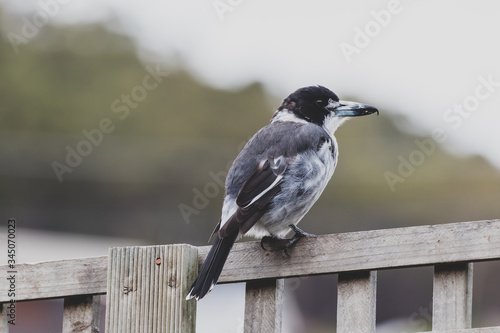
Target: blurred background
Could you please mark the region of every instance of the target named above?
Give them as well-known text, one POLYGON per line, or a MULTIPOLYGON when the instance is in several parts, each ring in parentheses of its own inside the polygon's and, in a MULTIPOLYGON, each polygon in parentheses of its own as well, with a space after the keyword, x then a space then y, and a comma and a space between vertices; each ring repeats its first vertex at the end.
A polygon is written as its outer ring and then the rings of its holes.
MULTIPOLYGON (((107 254, 109 246, 187 243, 203 246, 219 218, 225 176, 229 166, 246 141, 268 121, 283 98, 301 86, 321 84, 335 91, 341 98, 378 106, 381 115, 353 119, 336 132, 340 148, 339 164, 328 188, 300 225, 307 232, 319 234, 500 218, 500 130, 500 60, 498 2, 388 0, 384 1, 261 1, 223 0, 176 2, 169 1, 59 0, 0 0, 0 209, 2 221, 1 239, 5 241, 7 218, 17 218, 18 262, 30 262, 107 254)), ((379 332, 425 331, 431 329, 432 267, 379 271, 377 315, 379 332)), ((336 275, 287 280, 285 332, 327 332, 336 324, 336 275)), ((198 332, 242 332, 244 286, 222 284, 198 305, 198 332)), ((473 326, 500 325, 499 262, 475 264, 473 326)), ((61 324, 62 301, 18 303, 18 323, 11 332, 57 332, 61 324)))

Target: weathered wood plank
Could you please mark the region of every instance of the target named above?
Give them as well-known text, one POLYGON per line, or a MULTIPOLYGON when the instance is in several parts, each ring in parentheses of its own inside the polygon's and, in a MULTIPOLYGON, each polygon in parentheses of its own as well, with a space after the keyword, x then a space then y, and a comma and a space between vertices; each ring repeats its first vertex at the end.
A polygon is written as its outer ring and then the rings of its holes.
MULTIPOLYGON (((302 239, 290 252, 290 258, 281 252, 263 252, 258 242, 237 243, 233 248, 220 279, 222 283, 271 278, 281 278, 298 276, 352 271, 373 270, 456 262, 467 262, 500 259, 500 220, 492 220, 379 230, 327 235, 302 239)), ((56 298, 77 295, 106 294, 107 256, 86 258, 17 265, 16 296, 17 301, 56 298)), ((0 284, 0 303, 9 301, 7 284, 0 284)), ((202 263, 210 247, 199 247, 198 264, 202 263)), ((0 266, 4 271, 8 270, 8 266, 0 266)))
POLYGON ((194 332, 196 319, 196 301, 186 301, 185 298, 189 288, 197 273, 197 248, 186 244, 141 247, 111 248, 109 256, 108 285, 108 296, 106 310, 106 332, 110 333, 163 332, 194 332))
POLYGON ((438 330, 461 329, 471 328, 472 320, 472 301, 473 279, 473 267, 472 263, 454 263, 452 264, 436 265, 434 269, 433 296, 433 309, 432 324, 433 330, 438 330))
POLYGON ((376 326, 376 301, 377 271, 363 271, 361 272, 351 272, 339 274, 338 283, 337 314, 337 333, 371 333, 375 332, 376 326))
MULTIPOLYGON (((280 278, 352 271, 373 270, 456 262, 467 262, 500 259, 500 220, 468 222, 368 231, 356 232, 321 236, 302 239, 295 247, 289 250, 290 256, 284 255, 282 251, 272 252, 263 252, 259 242, 236 243, 229 256, 219 281, 220 283, 239 282, 256 279, 280 278)), ((203 262, 210 248, 202 246, 199 250, 199 266, 203 262)))
POLYGON ((251 281, 246 284, 244 333, 259 333, 263 332, 276 333, 281 333, 282 323, 284 279, 273 280, 275 279, 262 280, 251 281))
POLYGON ((63 333, 92 333, 99 332, 100 306, 100 296, 72 296, 64 298, 63 323, 63 333))
MULTIPOLYGON (((83 258, 66 260, 52 261, 30 264, 20 264, 16 265, 16 301, 56 298, 62 298, 68 296, 79 295, 102 294, 106 293, 107 260, 107 256, 83 258)), ((9 288, 8 283, 0 283, 0 303, 9 301, 7 289, 9 288)), ((7 266, 0 266, 0 270, 3 269, 8 270, 7 266)))

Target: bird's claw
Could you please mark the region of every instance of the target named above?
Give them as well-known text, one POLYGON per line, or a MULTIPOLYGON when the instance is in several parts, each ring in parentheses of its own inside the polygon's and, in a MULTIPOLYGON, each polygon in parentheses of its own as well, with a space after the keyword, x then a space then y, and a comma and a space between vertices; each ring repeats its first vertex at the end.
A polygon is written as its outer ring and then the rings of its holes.
POLYGON ((290 256, 288 250, 294 246, 301 238, 306 237, 315 237, 314 234, 307 233, 302 230, 293 224, 289 226, 295 233, 293 237, 289 239, 284 239, 273 236, 267 236, 263 237, 260 244, 262 249, 266 251, 276 251, 283 250, 286 256, 290 256), (266 243, 270 244, 270 248, 267 248, 263 245, 266 243))
POLYGON ((261 240, 260 244, 262 249, 266 251, 273 251, 282 250, 286 245, 286 241, 287 243, 288 239, 284 239, 273 236, 264 236, 261 240), (267 249, 265 245, 265 243, 267 245, 267 249))
POLYGON ((300 239, 302 237, 316 237, 316 235, 308 233, 302 230, 295 225, 291 224, 289 226, 295 233, 294 237, 298 235, 300 235, 300 239))

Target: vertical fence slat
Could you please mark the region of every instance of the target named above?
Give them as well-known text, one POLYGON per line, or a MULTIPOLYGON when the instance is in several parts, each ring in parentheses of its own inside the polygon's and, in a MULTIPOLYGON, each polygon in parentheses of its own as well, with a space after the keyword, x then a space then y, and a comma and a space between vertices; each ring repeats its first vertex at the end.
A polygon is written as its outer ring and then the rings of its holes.
POLYGON ((8 312, 8 307, 10 303, 0 303, 0 333, 8 333, 9 331, 8 316, 9 310, 8 312))
POLYGON ((106 306, 107 316, 106 333, 171 332, 195 333, 196 301, 186 301, 185 297, 192 282, 196 276, 198 268, 198 256, 197 248, 186 244, 144 247, 111 248, 109 254, 107 300, 106 306))
POLYGON ((433 309, 432 326, 433 330, 460 329, 471 328, 472 314, 472 297, 473 267, 472 263, 454 263, 450 264, 436 265, 434 269, 433 298, 433 309))
POLYGON ((94 333, 99 331, 100 305, 100 295, 83 295, 81 296, 64 297, 63 324, 63 333, 69 332, 94 333))
POLYGON ((377 275, 377 271, 364 271, 360 272, 351 272, 339 274, 338 283, 337 318, 337 333, 370 333, 375 332, 376 326, 376 297, 377 275))
POLYGON ((246 283, 245 309, 244 330, 245 333, 258 333, 262 332, 277 333, 281 333, 281 329, 283 302, 284 279, 267 279, 263 280, 250 281, 246 283))

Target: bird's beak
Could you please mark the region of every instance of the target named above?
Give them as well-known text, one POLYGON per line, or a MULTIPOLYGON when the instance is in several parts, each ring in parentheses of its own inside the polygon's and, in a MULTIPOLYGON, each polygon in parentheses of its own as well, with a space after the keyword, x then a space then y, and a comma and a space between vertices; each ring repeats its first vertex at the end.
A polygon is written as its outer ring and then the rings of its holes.
POLYGON ((354 102, 346 101, 341 101, 335 107, 331 109, 337 117, 352 117, 368 115, 376 112, 378 116, 379 112, 378 109, 372 106, 364 104, 354 102))

